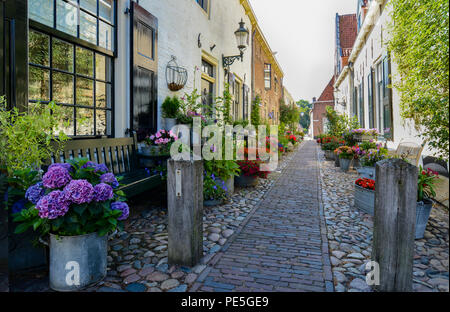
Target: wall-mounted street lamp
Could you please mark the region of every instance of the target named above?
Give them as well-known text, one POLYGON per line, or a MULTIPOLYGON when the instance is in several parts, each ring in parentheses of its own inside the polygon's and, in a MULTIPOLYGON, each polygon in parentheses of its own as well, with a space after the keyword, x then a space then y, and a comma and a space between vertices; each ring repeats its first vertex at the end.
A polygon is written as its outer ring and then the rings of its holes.
POLYGON ((238 28, 239 29, 235 31, 235 35, 237 42, 238 48, 240 51, 240 55, 233 56, 229 56, 227 57, 223 56, 223 67, 227 67, 233 64, 235 60, 240 59, 242 62, 243 60, 244 51, 247 49, 247 45, 249 36, 249 30, 244 27, 246 25, 245 24, 242 18, 238 28))

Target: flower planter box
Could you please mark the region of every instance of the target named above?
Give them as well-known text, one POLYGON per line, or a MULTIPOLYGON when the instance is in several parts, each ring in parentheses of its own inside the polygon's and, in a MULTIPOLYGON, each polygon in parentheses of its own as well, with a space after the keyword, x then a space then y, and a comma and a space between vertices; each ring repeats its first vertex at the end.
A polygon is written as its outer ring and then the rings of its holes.
POLYGON ((376 176, 375 171, 376 173, 375 167, 361 167, 356 170, 361 178, 366 178, 375 180, 376 176))
POLYGON ((353 138, 357 141, 362 142, 367 142, 371 140, 376 140, 377 138, 377 136, 362 134, 364 135, 358 134, 354 134, 353 138))
POLYGON ((424 233, 426 228, 431 211, 432 207, 432 201, 428 199, 424 199, 424 201, 418 202, 417 201, 416 214, 416 222, 415 235, 415 239, 420 239, 424 237, 424 233))
POLYGON ((374 215, 375 199, 375 191, 363 188, 358 185, 355 184, 354 197, 354 199, 355 207, 364 212, 373 216, 374 215))
POLYGON ((80 290, 102 280, 107 275, 107 235, 101 237, 95 232, 90 234, 75 236, 58 236, 50 234, 50 259, 49 274, 50 288, 57 291, 69 291, 80 290), (80 278, 71 283, 66 281, 72 281, 71 273, 80 278))
POLYGON ((241 176, 236 176, 234 181, 236 186, 243 187, 249 187, 256 186, 258 182, 258 177, 256 176, 251 176, 239 175, 241 176))
POLYGON ((352 159, 339 158, 341 171, 346 172, 348 172, 352 159))
POLYGON ((326 150, 324 151, 325 153, 325 159, 330 161, 334 161, 335 159, 334 151, 330 150, 326 150))

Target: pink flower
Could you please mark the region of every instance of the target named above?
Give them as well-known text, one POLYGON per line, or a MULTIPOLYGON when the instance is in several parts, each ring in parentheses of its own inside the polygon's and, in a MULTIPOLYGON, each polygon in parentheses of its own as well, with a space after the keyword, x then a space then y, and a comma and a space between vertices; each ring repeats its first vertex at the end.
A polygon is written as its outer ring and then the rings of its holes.
POLYGON ((150 138, 152 140, 156 137, 153 135, 151 135, 150 138))
POLYGON ((161 136, 160 132, 157 132, 156 134, 156 138, 160 138, 161 136))

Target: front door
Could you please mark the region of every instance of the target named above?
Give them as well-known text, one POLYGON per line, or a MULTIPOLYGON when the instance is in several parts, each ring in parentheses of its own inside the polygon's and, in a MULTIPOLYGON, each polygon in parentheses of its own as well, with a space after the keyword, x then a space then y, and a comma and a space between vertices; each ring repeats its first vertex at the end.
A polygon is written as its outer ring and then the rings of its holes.
POLYGON ((147 136, 157 131, 157 64, 158 60, 157 55, 157 35, 158 23, 156 18, 136 3, 132 1, 132 28, 131 45, 132 49, 131 68, 132 68, 131 79, 131 83, 132 87, 131 92, 132 96, 131 101, 131 129, 137 132, 138 140, 141 141, 147 136))

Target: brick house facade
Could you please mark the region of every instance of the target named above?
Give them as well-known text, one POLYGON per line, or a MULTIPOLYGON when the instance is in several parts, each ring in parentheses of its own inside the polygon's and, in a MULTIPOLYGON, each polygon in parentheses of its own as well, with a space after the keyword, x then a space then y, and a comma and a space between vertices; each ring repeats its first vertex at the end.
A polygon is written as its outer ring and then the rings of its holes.
POLYGON ((335 78, 333 76, 320 96, 317 100, 313 99, 313 104, 312 109, 310 114, 311 116, 311 127, 310 127, 312 131, 311 136, 314 137, 318 135, 326 132, 326 107, 331 106, 329 107, 334 107, 334 91, 333 87, 335 78))
POLYGON ((278 124, 280 119, 280 103, 283 98, 283 80, 284 74, 265 38, 261 30, 257 24, 252 37, 253 52, 254 84, 253 86, 254 96, 259 95, 261 99, 260 115, 262 122, 266 121, 270 124, 278 124))

